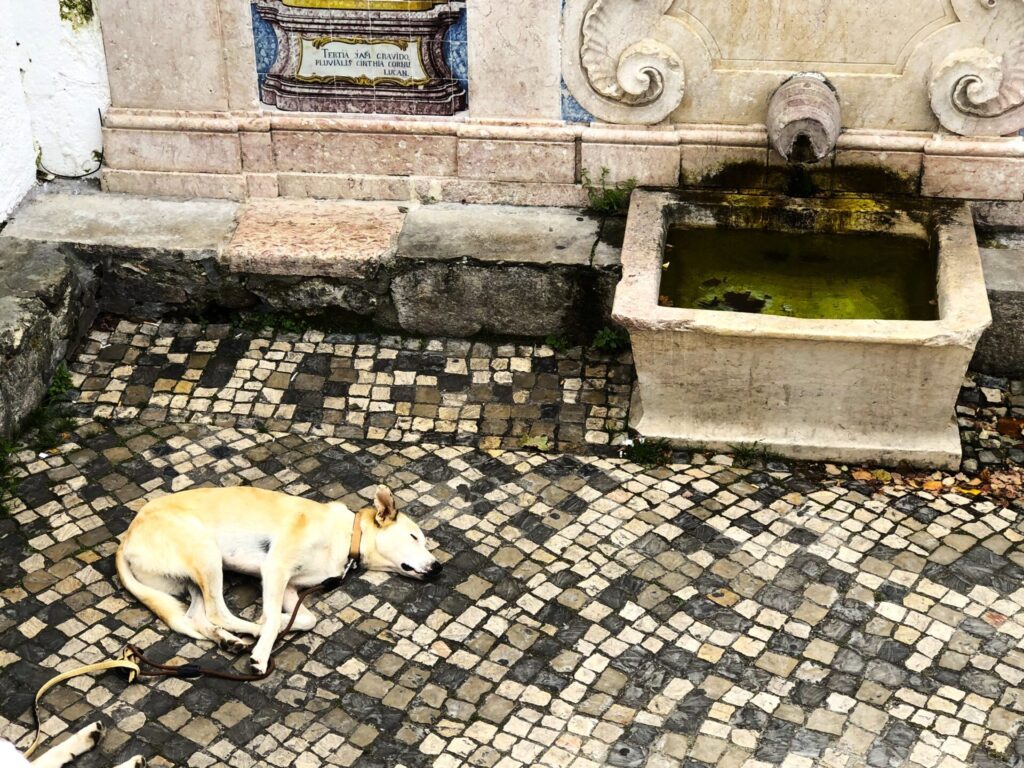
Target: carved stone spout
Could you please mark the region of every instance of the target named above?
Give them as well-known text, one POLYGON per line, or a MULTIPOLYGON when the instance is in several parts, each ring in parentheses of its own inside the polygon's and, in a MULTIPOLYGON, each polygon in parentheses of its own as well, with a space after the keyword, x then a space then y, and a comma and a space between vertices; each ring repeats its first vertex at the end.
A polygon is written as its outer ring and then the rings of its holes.
POLYGON ((841 110, 836 91, 824 76, 816 73, 802 73, 789 78, 774 93, 769 104, 767 127, 770 140, 777 152, 790 163, 816 163, 830 155, 834 149, 841 130, 841 110))

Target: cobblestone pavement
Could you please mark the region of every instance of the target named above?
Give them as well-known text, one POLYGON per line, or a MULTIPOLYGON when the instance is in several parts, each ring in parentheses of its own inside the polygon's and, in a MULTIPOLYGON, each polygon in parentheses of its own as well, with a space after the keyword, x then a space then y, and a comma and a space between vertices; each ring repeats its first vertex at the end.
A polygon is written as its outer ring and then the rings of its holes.
MULTIPOLYGON (((323 618, 312 633, 296 637, 267 682, 237 685, 215 680, 127 683, 115 674, 78 679, 47 697, 46 731, 55 734, 97 716, 110 726, 100 751, 77 761, 86 768, 108 765, 137 751, 161 766, 1014 766, 1018 726, 1024 716, 1024 513, 954 484, 929 492, 872 479, 864 482, 839 469, 770 462, 767 466, 736 467, 730 457, 679 454, 670 466, 645 469, 613 455, 545 453, 518 448, 517 422, 526 430, 529 416, 500 418, 503 432, 483 433, 487 404, 554 390, 540 414, 552 441, 611 442, 628 396, 628 363, 575 358, 547 350, 399 340, 255 339, 217 328, 99 331, 73 368, 82 391, 79 425, 55 451, 17 455, 22 478, 9 516, 0 518, 0 735, 25 735, 35 688, 54 672, 115 654, 126 641, 145 647, 156 658, 230 664, 220 652, 171 634, 121 588, 113 574, 115 539, 148 496, 202 484, 250 484, 361 506, 379 481, 394 488, 402 509, 418 519, 445 568, 441 580, 429 584, 363 573, 312 607, 323 618), (416 376, 436 376, 441 399, 430 416, 399 413, 399 404, 420 402, 416 376), (312 375, 325 387, 337 370, 354 379, 319 401, 289 402, 312 375), (399 374, 435 357, 435 369, 467 361, 467 372, 414 373, 410 383, 398 383, 399 374), (389 414, 392 424, 350 423, 351 407, 389 414), (465 387, 491 385, 477 416, 465 387), (584 405, 582 420, 558 421, 566 405, 584 405), (398 430, 393 441, 365 440, 369 429, 398 430), (535 365, 559 375, 542 386, 535 365), (348 407, 330 408, 326 397, 349 398, 348 407)), ((244 616, 256 617, 254 580, 229 580, 229 600, 244 616)), ((1009 382, 970 419, 1014 418, 1009 382)))
POLYGON ((576 348, 559 354, 545 345, 488 344, 462 341, 309 332, 266 337, 220 325, 209 326, 123 322, 110 332, 94 331, 73 369, 85 376, 80 399, 97 417, 163 422, 169 419, 219 425, 248 426, 313 435, 393 441, 468 444, 487 449, 522 447, 524 439, 546 437, 550 447, 568 450, 607 445, 624 432, 634 373, 628 352, 617 359, 576 348))
MULTIPOLYGON (((568 452, 616 454, 612 448, 624 440, 634 373, 629 353, 616 356, 575 348, 558 352, 545 345, 500 343, 319 333, 263 335, 225 325, 119 322, 106 331, 94 330, 73 368, 80 375, 82 414, 108 419, 137 419, 150 424, 169 420, 294 432, 298 434, 406 442, 471 445, 486 449, 519 449, 530 438, 546 437, 550 448, 568 452)), ((957 412, 964 448, 965 472, 1024 462, 1024 382, 972 374, 962 390, 957 412)))

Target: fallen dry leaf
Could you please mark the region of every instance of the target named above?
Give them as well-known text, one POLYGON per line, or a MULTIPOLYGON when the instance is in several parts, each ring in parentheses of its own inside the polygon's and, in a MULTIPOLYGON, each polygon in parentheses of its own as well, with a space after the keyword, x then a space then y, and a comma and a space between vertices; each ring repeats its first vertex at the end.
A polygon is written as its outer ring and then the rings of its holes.
POLYGON ((872 473, 866 470, 860 469, 852 472, 852 477, 859 481, 869 481, 873 479, 872 473))
POLYGON ((1022 437, 1022 427, 1024 427, 1024 420, 1005 417, 1000 417, 997 422, 996 429, 1000 435, 1012 437, 1022 437))
POLYGON ((976 496, 981 494, 983 490, 976 488, 967 488, 962 486, 958 486, 955 490, 959 493, 972 496, 976 496))

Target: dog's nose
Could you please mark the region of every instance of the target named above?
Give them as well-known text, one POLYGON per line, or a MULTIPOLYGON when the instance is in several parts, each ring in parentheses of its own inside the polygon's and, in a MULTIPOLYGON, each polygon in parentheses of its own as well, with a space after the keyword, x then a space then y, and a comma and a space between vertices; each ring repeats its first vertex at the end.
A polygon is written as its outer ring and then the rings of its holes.
POLYGON ((440 575, 443 568, 442 564, 435 560, 428 571, 428 575, 432 577, 440 575))

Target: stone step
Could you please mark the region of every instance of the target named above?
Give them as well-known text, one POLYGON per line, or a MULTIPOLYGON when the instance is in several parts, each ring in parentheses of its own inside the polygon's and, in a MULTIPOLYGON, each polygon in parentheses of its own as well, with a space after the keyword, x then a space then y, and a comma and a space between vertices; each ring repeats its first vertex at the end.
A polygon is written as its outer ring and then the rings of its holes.
POLYGON ((339 278, 349 280, 371 279, 382 262, 394 256, 408 209, 391 203, 346 201, 272 199, 257 201, 245 205, 241 211, 237 228, 225 247, 221 261, 230 271, 251 274, 339 278))
POLYGON ((197 306, 214 301, 219 291, 211 279, 223 247, 235 229, 239 205, 226 201, 174 200, 92 192, 77 194, 50 193, 37 195, 23 204, 3 231, 4 238, 60 245, 92 268, 102 279, 99 299, 102 310, 118 314, 151 317, 181 310, 193 311, 197 306))
POLYGON ((619 280, 616 265, 597 266, 592 258, 600 236, 600 221, 572 209, 437 204, 411 209, 399 240, 391 293, 400 326, 406 331, 430 335, 471 336, 480 333, 499 335, 543 336, 557 330, 571 333, 573 326, 602 325, 608 322, 615 283, 619 280))
POLYGON ((206 200, 182 200, 96 193, 74 194, 40 194, 30 199, 19 208, 3 232, 5 236, 28 240, 76 244, 82 250, 148 250, 177 252, 190 258, 217 255, 234 230, 240 205, 233 202, 206 200))
POLYGON ((58 191, 37 196, 21 207, 4 233, 6 237, 61 244, 95 268, 102 278, 101 309, 122 315, 153 319, 170 314, 200 316, 211 310, 261 309, 340 318, 353 315, 385 328, 425 334, 467 336, 481 333, 517 336, 564 334, 607 323, 618 269, 618 246, 600 240, 601 221, 574 209, 499 206, 278 199, 238 203, 202 200, 175 200, 103 193, 69 194, 58 191))

